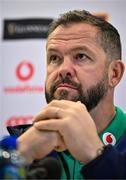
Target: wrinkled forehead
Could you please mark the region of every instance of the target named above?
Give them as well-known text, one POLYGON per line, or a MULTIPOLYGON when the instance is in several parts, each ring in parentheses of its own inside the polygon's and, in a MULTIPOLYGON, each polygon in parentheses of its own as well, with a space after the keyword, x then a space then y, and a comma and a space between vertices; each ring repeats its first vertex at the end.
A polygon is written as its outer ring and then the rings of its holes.
POLYGON ((67 41, 71 40, 75 39, 74 40, 86 38, 93 38, 91 39, 96 40, 96 36, 98 31, 97 27, 96 27, 92 25, 81 23, 76 23, 78 24, 73 24, 68 26, 67 24, 67 26, 61 25, 56 28, 49 36, 47 42, 47 46, 52 42, 56 40, 59 41, 57 40, 62 40, 67 41))

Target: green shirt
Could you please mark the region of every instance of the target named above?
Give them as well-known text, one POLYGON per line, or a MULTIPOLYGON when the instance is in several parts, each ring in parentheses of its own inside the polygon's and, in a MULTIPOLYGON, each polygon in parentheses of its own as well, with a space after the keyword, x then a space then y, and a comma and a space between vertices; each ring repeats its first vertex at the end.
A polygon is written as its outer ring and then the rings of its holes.
MULTIPOLYGON (((104 131, 99 134, 100 139, 101 139, 104 144, 110 144, 115 145, 119 142, 121 138, 126 132, 126 114, 118 107, 116 107, 116 114, 112 121, 111 122, 104 131)), ((66 163, 67 163, 70 175, 70 179, 83 179, 83 178, 80 172, 81 168, 85 165, 83 163, 79 162, 80 161, 74 159, 68 151, 65 151, 61 153, 66 163)), ((62 166, 62 175, 61 179, 67 179, 67 176, 65 171, 64 168, 61 158, 59 158, 61 162, 62 166)))

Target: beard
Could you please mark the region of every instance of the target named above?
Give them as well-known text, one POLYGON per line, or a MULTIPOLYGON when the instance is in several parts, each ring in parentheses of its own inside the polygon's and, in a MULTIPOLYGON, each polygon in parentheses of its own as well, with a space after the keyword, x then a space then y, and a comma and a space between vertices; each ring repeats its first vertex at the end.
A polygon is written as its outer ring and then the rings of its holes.
POLYGON ((48 103, 55 99, 61 100, 62 99, 68 100, 69 92, 67 90, 63 90, 58 93, 55 92, 58 86, 59 85, 65 83, 69 84, 73 86, 77 89, 78 93, 76 95, 72 96, 70 100, 75 102, 79 101, 85 105, 88 111, 90 111, 97 106, 100 101, 105 97, 108 89, 108 77, 106 72, 101 80, 91 87, 86 90, 86 89, 84 90, 81 85, 75 82, 68 77, 62 78, 61 76, 60 79, 54 82, 50 88, 50 91, 47 91, 46 87, 45 90, 45 95, 47 103, 48 103))

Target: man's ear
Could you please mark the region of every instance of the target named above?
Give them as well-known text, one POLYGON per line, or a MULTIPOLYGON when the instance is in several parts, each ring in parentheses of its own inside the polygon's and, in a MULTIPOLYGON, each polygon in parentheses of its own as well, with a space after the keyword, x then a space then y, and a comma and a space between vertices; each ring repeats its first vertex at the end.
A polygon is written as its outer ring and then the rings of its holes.
POLYGON ((109 83, 110 87, 115 87, 120 81, 123 75, 125 68, 125 67, 122 61, 120 60, 115 60, 111 62, 109 66, 109 70, 108 74, 109 78, 109 83))

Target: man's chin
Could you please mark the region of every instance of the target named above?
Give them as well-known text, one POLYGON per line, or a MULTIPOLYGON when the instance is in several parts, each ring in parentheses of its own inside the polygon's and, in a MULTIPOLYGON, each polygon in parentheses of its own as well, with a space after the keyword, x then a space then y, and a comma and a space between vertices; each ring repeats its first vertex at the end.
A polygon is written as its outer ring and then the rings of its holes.
POLYGON ((51 101, 56 99, 57 100, 64 100, 75 101, 75 102, 80 100, 79 95, 78 97, 78 93, 72 93, 68 91, 64 90, 62 91, 58 92, 60 91, 57 92, 56 90, 54 94, 50 94, 46 93, 46 97, 47 103, 51 102, 51 101))
POLYGON ((71 101, 75 101, 75 100, 69 97, 57 97, 53 99, 60 100, 66 100, 71 101))
POLYGON ((75 96, 75 95, 69 93, 64 91, 64 92, 59 93, 61 94, 56 94, 54 97, 54 99, 60 100, 65 99, 63 100, 75 101, 75 102, 79 100, 78 97, 78 95, 75 96))

